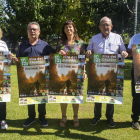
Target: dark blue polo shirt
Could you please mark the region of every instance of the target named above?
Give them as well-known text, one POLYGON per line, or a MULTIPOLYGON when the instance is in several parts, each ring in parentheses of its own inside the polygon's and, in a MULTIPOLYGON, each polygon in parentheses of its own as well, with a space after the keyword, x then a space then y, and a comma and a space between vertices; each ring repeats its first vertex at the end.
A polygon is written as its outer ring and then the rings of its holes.
POLYGON ((18 48, 18 50, 16 54, 16 57, 26 57, 37 56, 41 56, 48 55, 52 52, 51 51, 50 47, 48 43, 39 39, 37 43, 33 45, 32 46, 29 42, 29 39, 25 40, 27 41, 22 42, 18 48))

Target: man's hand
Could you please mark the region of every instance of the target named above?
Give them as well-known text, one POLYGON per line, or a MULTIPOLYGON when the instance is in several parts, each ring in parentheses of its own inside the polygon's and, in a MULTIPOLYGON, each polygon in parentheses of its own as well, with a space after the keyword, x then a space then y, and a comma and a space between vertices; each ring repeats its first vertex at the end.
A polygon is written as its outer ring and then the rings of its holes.
POLYGON ((15 65, 18 61, 18 60, 15 56, 13 59, 13 63, 15 63, 15 65))
POLYGON ((128 56, 128 53, 125 51, 122 51, 121 55, 124 59, 125 58, 128 56))
POLYGON ((57 53, 61 55, 66 55, 66 53, 62 50, 61 50, 57 53))
POLYGON ((89 58, 92 54, 91 50, 87 50, 86 55, 87 58, 89 58))

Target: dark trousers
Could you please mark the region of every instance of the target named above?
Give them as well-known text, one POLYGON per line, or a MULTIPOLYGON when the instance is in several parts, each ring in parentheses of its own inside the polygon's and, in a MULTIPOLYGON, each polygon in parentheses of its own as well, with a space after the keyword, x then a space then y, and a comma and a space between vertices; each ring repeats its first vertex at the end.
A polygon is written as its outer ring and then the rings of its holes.
POLYGON ((131 75, 132 79, 131 86, 133 99, 132 102, 132 111, 133 115, 132 113, 131 117, 134 122, 137 122, 139 120, 140 112, 140 93, 136 93, 135 90, 134 75, 134 71, 132 67, 132 69, 131 75))
POLYGON ((0 105, 0 121, 5 120, 6 120, 6 102, 1 102, 0 105))
MULTIPOLYGON (((106 118, 109 119, 113 119, 114 109, 114 104, 106 104, 106 118)), ((94 117, 98 119, 101 118, 101 111, 102 103, 95 103, 94 110, 94 117)))
MULTIPOLYGON (((38 104, 38 105, 39 119, 44 118, 46 114, 46 104, 38 104)), ((36 116, 35 107, 34 103, 33 105, 28 105, 28 114, 29 118, 30 118, 34 119, 36 116)))

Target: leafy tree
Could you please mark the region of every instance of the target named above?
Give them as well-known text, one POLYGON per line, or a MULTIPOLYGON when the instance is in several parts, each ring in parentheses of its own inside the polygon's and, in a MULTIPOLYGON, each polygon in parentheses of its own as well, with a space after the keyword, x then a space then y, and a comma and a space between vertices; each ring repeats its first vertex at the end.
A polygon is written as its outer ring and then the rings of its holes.
MULTIPOLYGON (((134 21, 133 23, 134 14, 131 13, 130 10, 133 11, 134 7, 134 0, 127 0, 127 4, 125 1, 119 0, 67 0, 48 0, 50 1, 42 0, 5 0, 7 3, 0 6, 4 9, 5 16, 1 16, 0 20, 4 33, 4 40, 10 42, 8 43, 13 44, 14 49, 17 44, 20 40, 21 42, 27 39, 27 34, 26 32, 28 23, 32 21, 37 21, 41 27, 41 31, 40 38, 47 41, 51 46, 55 48, 59 39, 60 39, 62 25, 65 21, 69 19, 73 21, 77 27, 79 36, 88 44, 91 37, 96 34, 100 32, 99 28, 99 24, 100 20, 103 16, 107 16, 111 18, 114 26, 112 31, 120 34, 124 33, 128 33, 128 36, 133 35, 134 21)), ((2 14, 2 10, 0 10, 0 15, 2 14)))
POLYGON ((4 0, 0 0, 0 27, 4 26, 3 25, 4 15, 4 11, 3 13, 4 9, 4 0))
MULTIPOLYGON (((58 28, 57 25, 58 21, 57 17, 62 14, 65 9, 65 1, 57 0, 52 0, 48 1, 44 0, 6 0, 5 14, 6 13, 8 17, 7 19, 6 16, 3 22, 6 25, 3 27, 4 33, 4 37, 3 39, 8 41, 13 44, 13 48, 15 47, 18 41, 23 41, 27 39, 27 35, 26 30, 27 32, 27 27, 28 23, 32 21, 36 21, 40 24, 41 28, 41 31, 40 38, 45 40, 51 36, 55 35, 55 33, 55 29, 58 28)), ((59 35, 60 33, 59 31, 59 34, 56 34, 58 37, 59 35)))

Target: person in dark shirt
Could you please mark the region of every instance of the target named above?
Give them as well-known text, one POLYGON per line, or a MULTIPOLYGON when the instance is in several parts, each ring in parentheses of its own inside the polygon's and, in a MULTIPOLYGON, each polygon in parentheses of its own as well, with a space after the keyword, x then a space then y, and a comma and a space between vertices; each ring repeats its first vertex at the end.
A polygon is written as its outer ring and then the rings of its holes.
MULTIPOLYGON (((48 55, 52 52, 51 51, 50 47, 48 43, 43 41, 39 39, 40 29, 40 27, 38 23, 36 22, 30 22, 27 27, 27 29, 28 39, 26 41, 22 42, 18 48, 16 55, 17 56, 13 59, 14 64, 15 63, 19 60, 16 57, 23 57, 40 56, 48 55)), ((33 103, 32 105, 28 105, 28 115, 29 117, 22 126, 26 127, 35 122, 35 117, 36 115, 35 110, 35 106, 33 103)), ((38 104, 39 119, 43 127, 44 125, 44 127, 48 126, 47 120, 45 119, 46 111, 46 104, 38 104)))

